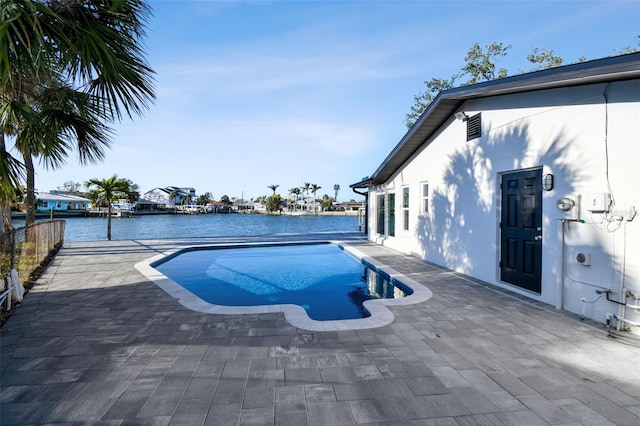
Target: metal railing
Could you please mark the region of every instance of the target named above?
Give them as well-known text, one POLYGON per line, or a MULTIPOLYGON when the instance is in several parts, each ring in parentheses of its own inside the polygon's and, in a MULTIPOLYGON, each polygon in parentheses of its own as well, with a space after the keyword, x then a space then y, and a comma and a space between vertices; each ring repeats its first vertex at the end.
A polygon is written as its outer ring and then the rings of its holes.
POLYGON ((40 222, 0 234, 0 310, 4 308, 4 300, 9 298, 11 287, 9 277, 12 269, 16 270, 20 280, 26 287, 37 278, 50 259, 62 245, 64 240, 65 221, 59 220, 40 222))

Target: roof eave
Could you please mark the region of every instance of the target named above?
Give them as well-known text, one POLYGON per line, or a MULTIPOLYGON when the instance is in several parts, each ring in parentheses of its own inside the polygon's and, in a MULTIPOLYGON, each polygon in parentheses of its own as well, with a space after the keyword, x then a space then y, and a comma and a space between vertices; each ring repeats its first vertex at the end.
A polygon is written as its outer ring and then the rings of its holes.
POLYGON ((634 53, 533 72, 467 86, 463 86, 440 92, 429 106, 371 176, 369 185, 377 185, 385 182, 409 159, 421 148, 423 144, 437 132, 441 127, 466 100, 564 87, 569 87, 640 78, 640 53, 634 53))

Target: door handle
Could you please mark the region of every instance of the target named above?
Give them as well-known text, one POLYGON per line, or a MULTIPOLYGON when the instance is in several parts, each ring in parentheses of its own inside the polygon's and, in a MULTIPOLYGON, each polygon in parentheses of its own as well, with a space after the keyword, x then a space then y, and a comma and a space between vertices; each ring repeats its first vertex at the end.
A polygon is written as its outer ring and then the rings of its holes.
POLYGON ((535 241, 542 240, 542 235, 536 235, 534 238, 535 241))

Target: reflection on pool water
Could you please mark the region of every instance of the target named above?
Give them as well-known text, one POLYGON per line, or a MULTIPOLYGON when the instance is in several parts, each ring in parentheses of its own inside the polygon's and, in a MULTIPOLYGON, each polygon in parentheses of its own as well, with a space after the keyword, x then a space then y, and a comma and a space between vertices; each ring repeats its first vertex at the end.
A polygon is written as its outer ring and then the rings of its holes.
POLYGON ((312 244, 262 245, 256 246, 191 248, 151 264, 157 270, 206 302, 217 305, 234 306, 249 306, 295 304, 303 307, 310 318, 319 321, 365 318, 371 316, 363 304, 366 300, 400 298, 412 294, 410 288, 348 254, 338 245, 327 243, 312 244))

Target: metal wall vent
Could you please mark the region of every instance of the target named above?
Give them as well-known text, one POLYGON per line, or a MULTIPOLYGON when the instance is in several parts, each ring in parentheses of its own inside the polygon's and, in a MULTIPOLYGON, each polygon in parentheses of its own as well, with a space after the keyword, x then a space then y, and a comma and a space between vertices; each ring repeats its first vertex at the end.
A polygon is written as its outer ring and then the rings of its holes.
POLYGON ((474 116, 470 117, 467 121, 467 141, 477 138, 481 136, 481 114, 479 113, 474 116))

